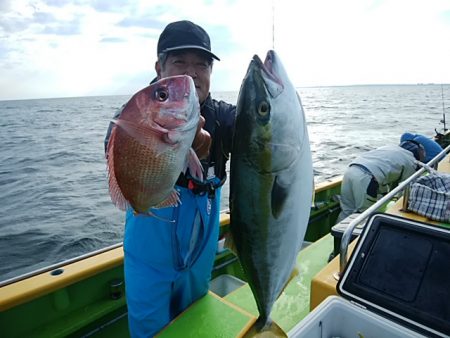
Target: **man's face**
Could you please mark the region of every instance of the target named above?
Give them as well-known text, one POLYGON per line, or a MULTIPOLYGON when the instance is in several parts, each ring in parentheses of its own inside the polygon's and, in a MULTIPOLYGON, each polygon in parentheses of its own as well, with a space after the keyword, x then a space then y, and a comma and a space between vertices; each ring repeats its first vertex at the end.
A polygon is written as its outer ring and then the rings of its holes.
POLYGON ((161 78, 178 75, 188 75, 192 77, 196 88, 200 103, 203 103, 209 94, 210 86, 210 78, 212 70, 212 65, 203 53, 189 50, 175 53, 170 53, 164 65, 157 61, 155 67, 158 77, 161 78))

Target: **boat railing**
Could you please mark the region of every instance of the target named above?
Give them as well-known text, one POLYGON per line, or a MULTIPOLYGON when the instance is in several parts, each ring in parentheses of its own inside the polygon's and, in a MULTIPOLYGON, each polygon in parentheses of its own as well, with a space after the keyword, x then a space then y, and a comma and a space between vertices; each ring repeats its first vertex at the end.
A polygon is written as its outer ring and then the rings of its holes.
POLYGON ((113 250, 122 246, 122 242, 120 242, 115 244, 81 255, 72 258, 38 269, 32 271, 3 281, 0 281, 0 288, 5 286, 43 273, 55 271, 55 275, 59 269, 67 265, 98 255, 105 252, 113 250))
POLYGON ((406 188, 408 188, 411 182, 412 182, 422 175, 425 171, 429 171, 434 165, 444 158, 446 154, 450 151, 450 144, 442 151, 426 164, 421 164, 422 168, 417 171, 411 176, 407 179, 402 182, 394 189, 370 207, 363 212, 352 221, 349 224, 342 235, 340 251, 340 266, 339 275, 334 277, 339 278, 348 262, 348 248, 352 233, 356 226, 366 219, 374 212, 387 202, 397 194, 406 188))

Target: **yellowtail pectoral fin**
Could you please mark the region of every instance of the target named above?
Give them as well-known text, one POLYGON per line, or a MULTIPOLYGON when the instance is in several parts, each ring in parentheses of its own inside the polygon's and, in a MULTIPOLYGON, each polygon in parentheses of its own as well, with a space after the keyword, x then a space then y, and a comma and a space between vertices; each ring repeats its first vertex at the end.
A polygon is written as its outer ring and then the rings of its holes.
POLYGON ((289 193, 289 185, 285 184, 279 175, 275 177, 272 188, 271 197, 271 208, 273 217, 277 219, 281 214, 283 210, 285 203, 289 193))
POLYGON ((271 321, 270 323, 265 325, 262 329, 258 330, 258 320, 240 337, 245 338, 285 338, 289 337, 287 335, 282 328, 278 326, 275 322, 271 321))

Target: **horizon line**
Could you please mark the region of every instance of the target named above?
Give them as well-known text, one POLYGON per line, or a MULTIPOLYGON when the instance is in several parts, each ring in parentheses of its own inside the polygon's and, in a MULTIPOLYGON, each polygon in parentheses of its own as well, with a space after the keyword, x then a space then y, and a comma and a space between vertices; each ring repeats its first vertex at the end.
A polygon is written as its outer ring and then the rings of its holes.
MULTIPOLYGON (((297 89, 302 88, 318 88, 341 87, 359 87, 382 86, 449 86, 450 83, 445 83, 425 82, 423 83, 379 83, 355 84, 333 85, 325 85, 293 86, 297 89)), ((39 97, 17 98, 5 98, 7 99, 0 98, 0 102, 11 101, 41 100, 60 99, 86 98, 91 97, 99 97, 122 96, 130 96, 135 94, 136 93, 122 94, 102 94, 92 95, 70 96, 48 97, 39 97)), ((239 90, 215 90, 209 92, 213 94, 215 93, 226 92, 234 92, 238 94, 239 90)))

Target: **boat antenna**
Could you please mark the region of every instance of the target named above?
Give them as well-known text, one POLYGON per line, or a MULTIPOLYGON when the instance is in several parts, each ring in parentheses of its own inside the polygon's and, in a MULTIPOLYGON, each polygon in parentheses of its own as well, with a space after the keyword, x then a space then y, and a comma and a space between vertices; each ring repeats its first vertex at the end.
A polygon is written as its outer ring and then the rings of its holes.
POLYGON ((444 95, 443 84, 441 84, 441 93, 442 101, 443 113, 443 117, 441 121, 444 125, 444 134, 447 130, 446 125, 445 106, 444 99, 444 95))

